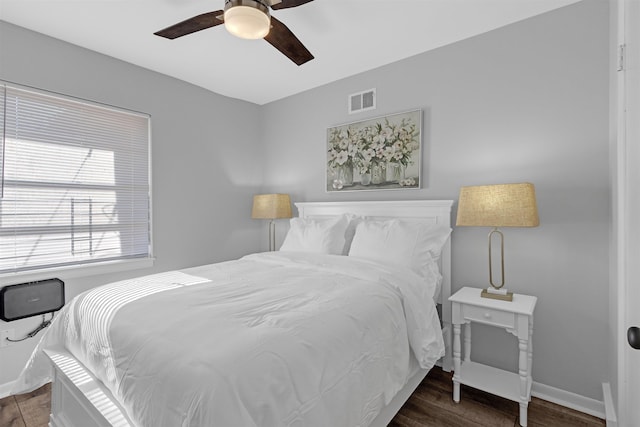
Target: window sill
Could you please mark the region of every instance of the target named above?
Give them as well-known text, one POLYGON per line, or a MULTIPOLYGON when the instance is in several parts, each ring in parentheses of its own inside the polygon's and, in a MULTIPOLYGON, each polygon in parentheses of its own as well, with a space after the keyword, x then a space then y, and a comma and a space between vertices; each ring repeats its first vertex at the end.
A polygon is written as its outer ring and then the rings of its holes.
POLYGON ((0 279, 2 282, 11 281, 16 283, 21 282, 27 282, 45 279, 58 276, 64 280, 71 278, 83 277, 104 274, 113 273, 137 269, 153 267, 155 258, 145 258, 141 259, 109 261, 88 265, 78 266, 68 266, 44 269, 30 272, 24 272, 0 274, 0 279))

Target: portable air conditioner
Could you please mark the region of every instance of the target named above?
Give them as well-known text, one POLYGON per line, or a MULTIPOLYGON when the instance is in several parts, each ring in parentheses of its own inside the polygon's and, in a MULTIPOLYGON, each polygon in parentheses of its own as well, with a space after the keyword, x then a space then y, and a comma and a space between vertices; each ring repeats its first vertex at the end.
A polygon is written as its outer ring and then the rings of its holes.
POLYGON ((11 321, 37 315, 56 311, 63 307, 65 302, 64 291, 64 282, 59 279, 56 278, 38 281, 22 283, 3 287, 0 291, 0 319, 7 321, 11 321))

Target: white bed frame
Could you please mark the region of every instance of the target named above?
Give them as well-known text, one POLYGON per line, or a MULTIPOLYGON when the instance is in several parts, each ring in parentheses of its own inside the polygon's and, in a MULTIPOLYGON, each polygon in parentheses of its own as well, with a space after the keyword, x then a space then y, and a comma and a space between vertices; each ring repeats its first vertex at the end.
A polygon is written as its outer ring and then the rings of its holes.
MULTIPOLYGON (((89 426, 104 427, 114 426, 125 427, 134 425, 106 387, 97 379, 76 359, 70 354, 64 351, 46 351, 54 370, 50 427, 85 427, 89 426)), ((300 217, 314 217, 333 216, 345 213, 350 213, 371 218, 388 218, 425 219, 432 220, 434 224, 451 225, 451 209, 453 200, 417 200, 413 201, 330 202, 296 203, 300 217)), ((441 306, 441 314, 446 351, 446 355, 439 363, 444 371, 450 371, 452 366, 451 347, 451 305, 448 299, 451 294, 451 247, 449 238, 443 249, 440 264, 443 279, 439 302, 441 306)), ((428 371, 420 370, 381 412, 370 426, 383 427, 387 425, 425 377, 428 371)))

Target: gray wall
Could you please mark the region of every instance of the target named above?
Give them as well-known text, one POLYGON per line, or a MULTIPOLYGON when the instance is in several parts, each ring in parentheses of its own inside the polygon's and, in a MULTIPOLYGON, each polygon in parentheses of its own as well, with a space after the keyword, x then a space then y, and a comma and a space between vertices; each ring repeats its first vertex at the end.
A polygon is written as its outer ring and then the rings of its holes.
POLYGON ((618 107, 619 100, 618 85, 617 79, 621 77, 617 71, 618 63, 618 47, 619 39, 618 35, 620 28, 618 9, 619 5, 617 1, 610 1, 610 26, 609 30, 610 58, 609 103, 610 119, 609 134, 610 148, 609 157, 611 186, 612 190, 611 199, 612 210, 611 215, 610 262, 610 283, 608 307, 609 307, 609 322, 608 329, 610 354, 609 355, 609 379, 613 402, 619 418, 618 422, 622 423, 624 415, 622 409, 624 404, 618 392, 623 385, 619 381, 621 376, 619 370, 623 368, 622 364, 618 364, 619 354, 621 343, 624 339, 620 332, 621 327, 619 323, 620 311, 618 307, 619 296, 622 291, 618 285, 620 279, 618 271, 621 264, 621 255, 618 250, 619 235, 622 224, 619 218, 621 214, 620 206, 623 196, 620 190, 625 186, 620 181, 618 175, 618 155, 624 148, 620 146, 618 132, 618 121, 622 114, 618 107))
MULTIPOLYGON (((506 286, 512 291, 538 296, 534 327, 534 381, 601 401, 601 383, 608 380, 608 310, 610 194, 608 172, 608 6, 606 1, 588 0, 570 6, 270 104, 262 109, 267 160, 265 183, 271 190, 289 192, 295 201, 347 200, 457 199, 460 186, 528 181, 536 185, 541 225, 533 229, 505 229, 506 286), (423 109, 423 189, 332 194, 324 193, 326 127, 414 108, 423 109), (351 116, 346 113, 347 94, 377 87, 377 110, 351 116)), ((486 286, 488 279, 486 235, 490 229, 466 227, 453 229, 453 288, 486 286)), ((498 367, 515 370, 517 365, 517 341, 510 335, 490 328, 474 327, 473 358, 498 367)))
MULTIPOLYGON (((0 21, 0 79, 152 114, 152 174, 153 229, 155 264, 153 268, 84 278, 67 278, 63 272, 58 276, 65 281, 68 299, 90 287, 132 276, 236 258, 259 249, 264 224, 250 219, 252 195, 260 190, 263 167, 258 125, 260 110, 256 105, 221 96, 197 87, 67 43, 0 21)), ((15 379, 35 345, 35 340, 29 340, 0 350, 0 385, 15 379)), ((0 320, 0 328, 15 327, 17 336, 21 336, 39 323, 39 317, 7 324, 0 320)), ((0 285, 15 283, 4 280, 0 285)))

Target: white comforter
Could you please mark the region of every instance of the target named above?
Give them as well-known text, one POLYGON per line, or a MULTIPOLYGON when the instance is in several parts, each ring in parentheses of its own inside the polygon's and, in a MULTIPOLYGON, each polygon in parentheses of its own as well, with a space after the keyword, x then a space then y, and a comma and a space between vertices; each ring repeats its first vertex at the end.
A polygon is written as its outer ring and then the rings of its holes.
POLYGON ((41 350, 64 346, 111 390, 136 425, 148 427, 206 426, 367 426, 410 377, 410 351, 423 368, 430 369, 445 352, 433 296, 440 277, 436 270, 427 281, 406 270, 341 256, 276 252, 256 254, 238 260, 127 280, 87 291, 67 304, 47 331, 13 390, 29 390, 49 380, 52 372, 41 350))

